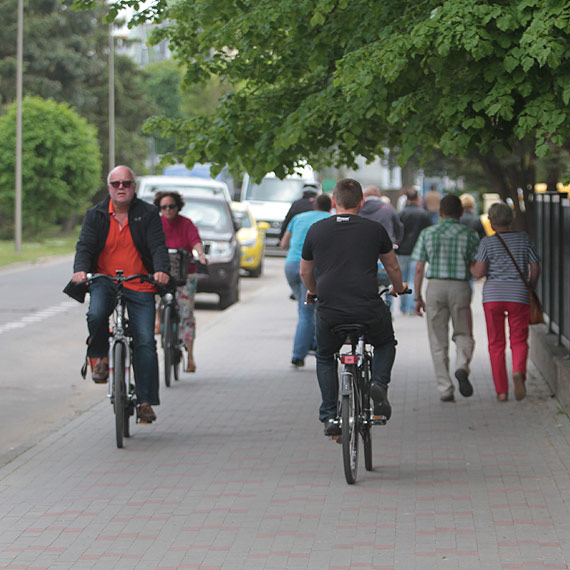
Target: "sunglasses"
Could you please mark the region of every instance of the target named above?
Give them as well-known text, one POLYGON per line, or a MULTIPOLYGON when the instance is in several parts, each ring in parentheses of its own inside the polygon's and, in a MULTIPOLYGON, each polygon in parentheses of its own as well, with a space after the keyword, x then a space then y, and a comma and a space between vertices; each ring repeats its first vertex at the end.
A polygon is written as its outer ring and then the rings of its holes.
POLYGON ((176 204, 167 204, 165 205, 161 205, 160 208, 162 210, 166 210, 168 209, 173 210, 177 208, 176 204))
POLYGON ((134 180, 121 180, 119 181, 110 181, 109 184, 114 188, 118 188, 122 185, 125 188, 130 188, 131 186, 134 182, 134 180))

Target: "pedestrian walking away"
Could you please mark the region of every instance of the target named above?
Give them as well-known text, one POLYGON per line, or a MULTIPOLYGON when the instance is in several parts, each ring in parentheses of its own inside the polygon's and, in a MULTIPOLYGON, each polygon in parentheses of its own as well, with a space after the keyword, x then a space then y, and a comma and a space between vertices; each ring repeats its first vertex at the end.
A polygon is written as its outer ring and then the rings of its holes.
MULTIPOLYGON (((380 190, 374 186, 368 186, 363 190, 364 202, 363 206, 359 212, 360 216, 377 222, 381 224, 387 232, 394 245, 399 243, 403 236, 404 228, 399 216, 391 204, 389 203, 389 198, 381 195, 380 190), (384 202, 384 197, 388 202, 384 202)), ((378 272, 377 274, 378 284, 386 287, 390 285, 390 281, 388 275, 381 262, 378 260, 378 272)), ((392 296, 387 294, 385 302, 390 310, 392 309, 392 296)))
POLYGON ((460 198, 464 211, 459 222, 475 230, 481 239, 486 235, 483 225, 479 217, 475 213, 475 209, 476 203, 474 198, 471 194, 465 193, 460 196, 460 198))
MULTIPOLYGON (((411 189, 406 192, 407 202, 400 216, 403 226, 403 236, 399 244, 397 251, 398 261, 402 272, 403 280, 411 284, 414 282, 415 266, 416 264, 411 255, 420 233, 424 229, 430 226, 430 218, 428 212, 420 206, 419 197, 417 190, 411 189)), ((400 301, 400 309, 403 314, 412 314, 414 309, 412 298, 408 295, 402 295, 400 301)))
POLYGON ((336 211, 334 215, 313 224, 308 230, 303 247, 300 268, 301 277, 307 289, 307 301, 317 296, 316 318, 317 354, 317 374, 322 400, 319 412, 319 420, 324 423, 325 435, 339 435, 339 429, 335 419, 337 415, 338 387, 335 354, 345 341, 333 332, 334 327, 340 324, 360 323, 365 326, 367 339, 374 348, 370 389, 370 394, 374 402, 374 414, 391 418, 391 409, 387 394, 395 353, 396 342, 389 310, 378 295, 377 274, 377 260, 381 260, 392 282, 392 293, 396 295, 407 290, 388 234, 380 224, 357 215, 364 202, 361 185, 354 179, 345 179, 338 182, 333 191, 332 204, 336 211))
POLYGON ((288 227, 290 221, 297 215, 304 212, 315 210, 315 201, 319 191, 319 187, 317 183, 308 182, 303 185, 302 192, 302 197, 292 203, 282 223, 279 237, 280 241, 283 237, 288 227))
POLYGON ((526 395, 526 375, 528 352, 529 308, 529 293, 527 283, 535 289, 540 273, 540 262, 535 246, 525 232, 510 230, 514 215, 511 208, 503 203, 496 203, 489 208, 488 216, 496 235, 485 237, 480 243, 475 262, 470 271, 476 277, 486 277, 483 289, 483 305, 487 329, 488 345, 492 374, 498 402, 508 401, 509 384, 505 356, 506 341, 505 334, 505 317, 509 326, 509 337, 512 356, 512 375, 515 400, 522 400, 526 395), (519 270, 525 275, 526 283, 521 278, 519 270))
POLYGON ((440 203, 442 199, 442 195, 437 191, 436 185, 431 184, 429 191, 424 194, 424 201, 425 209, 427 210, 430 217, 430 222, 432 225, 437 224, 440 216, 439 211, 440 207, 440 203))
POLYGON ((450 374, 449 351, 449 322, 451 318, 453 331, 452 338, 456 346, 455 377, 458 381, 460 394, 467 398, 473 394, 473 388, 469 380, 470 364, 473 355, 474 347, 471 306, 470 266, 475 260, 479 239, 475 231, 459 223, 463 210, 460 199, 453 195, 447 195, 442 200, 440 206, 440 223, 422 230, 411 256, 416 262, 414 287, 415 295, 415 311, 420 317, 425 310, 431 354, 441 400, 445 402, 454 402, 454 387, 450 374), (428 283, 425 303, 421 294, 426 262, 430 264, 426 273, 428 283))
POLYGON ((285 262, 285 273, 288 282, 298 303, 298 319, 294 341, 291 364, 296 368, 304 366, 306 357, 310 350, 316 348, 314 313, 314 305, 305 303, 306 294, 307 290, 301 279, 299 271, 302 249, 306 234, 313 223, 326 218, 330 216, 331 205, 331 197, 326 194, 321 194, 314 202, 315 210, 301 213, 294 216, 288 226, 280 243, 281 248, 288 250, 285 262))
MULTIPOLYGON (((84 297, 85 292, 80 284, 86 280, 87 273, 102 273, 113 277, 121 269, 126 277, 136 274, 152 274, 157 285, 166 285, 169 281, 170 263, 160 216, 156 207, 137 198, 135 194, 135 176, 132 170, 126 166, 119 166, 110 171, 107 180, 109 196, 86 212, 76 249, 72 282, 84 297)), ((154 332, 155 306, 154 296, 157 291, 155 285, 134 280, 124 284, 123 296, 127 307, 130 329, 134 339, 134 364, 136 371, 136 394, 139 407, 138 416, 141 421, 153 421, 156 416, 151 406, 159 404, 158 383, 158 362, 154 332)), ((90 302, 87 317, 89 336, 88 356, 96 360, 93 372, 93 380, 98 383, 106 382, 108 377, 109 317, 114 308, 114 284, 106 279, 99 279, 89 286, 90 302)))

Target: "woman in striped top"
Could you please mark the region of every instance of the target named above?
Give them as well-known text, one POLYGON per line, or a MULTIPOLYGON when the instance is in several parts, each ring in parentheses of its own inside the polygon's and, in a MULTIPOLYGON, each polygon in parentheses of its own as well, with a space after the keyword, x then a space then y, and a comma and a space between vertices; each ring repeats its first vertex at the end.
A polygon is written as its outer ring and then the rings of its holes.
MULTIPOLYGON (((505 315, 508 320, 512 362, 514 393, 516 401, 523 399, 526 394, 525 380, 528 351, 529 301, 528 289, 500 240, 496 235, 485 237, 481 240, 475 262, 471 267, 472 274, 477 278, 487 276, 483 289, 483 304, 486 322, 491 366, 498 401, 505 402, 508 398, 508 379, 505 358, 505 315)), ((509 229, 514 217, 510 207, 502 202, 491 205, 488 214, 493 230, 502 237, 519 267, 534 289, 540 273, 539 257, 527 233, 509 229)))

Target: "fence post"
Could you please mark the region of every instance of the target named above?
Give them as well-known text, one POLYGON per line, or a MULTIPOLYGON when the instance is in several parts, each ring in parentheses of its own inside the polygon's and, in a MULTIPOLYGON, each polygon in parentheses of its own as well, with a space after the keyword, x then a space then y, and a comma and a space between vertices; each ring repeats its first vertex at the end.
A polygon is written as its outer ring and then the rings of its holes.
POLYGON ((558 198, 558 270, 558 343, 557 341, 558 347, 562 345, 563 322, 564 318, 564 257, 563 255, 565 247, 564 240, 564 218, 562 194, 560 194, 558 198))
MULTIPOLYGON (((548 251, 548 270, 551 277, 554 266, 554 250, 553 246, 554 242, 554 202, 552 193, 548 192, 549 204, 549 238, 548 242, 549 246, 548 251)), ((548 315, 549 319, 548 333, 553 334, 553 329, 552 325, 554 312, 554 302, 555 280, 550 277, 549 282, 548 315)))

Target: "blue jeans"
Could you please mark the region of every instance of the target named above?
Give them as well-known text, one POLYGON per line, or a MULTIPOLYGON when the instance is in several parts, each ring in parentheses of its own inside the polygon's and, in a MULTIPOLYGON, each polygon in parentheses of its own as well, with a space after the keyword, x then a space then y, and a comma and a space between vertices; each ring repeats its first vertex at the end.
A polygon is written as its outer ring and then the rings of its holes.
MULTIPOLYGON (((319 419, 323 422, 329 418, 337 416, 338 387, 338 376, 335 355, 342 347, 344 339, 334 334, 331 329, 342 322, 322 316, 317 311, 316 318, 316 330, 318 346, 317 353, 317 376, 322 398, 322 402, 319 412, 319 419)), ((365 322, 361 322, 367 327, 366 339, 374 348, 371 376, 371 380, 379 383, 387 388, 391 378, 391 372, 395 357, 397 341, 395 339, 389 310, 382 301, 375 315, 365 322)))
MULTIPOLYGON (((159 404, 158 387, 158 362, 154 332, 155 307, 154 292, 139 292, 123 288, 123 299, 127 308, 129 323, 129 328, 134 340, 134 367, 136 371, 136 385, 137 399, 139 403, 159 404)), ((115 307, 115 291, 117 286, 108 280, 99 279, 89 286, 90 302, 87 319, 90 341, 87 353, 89 357, 101 358, 108 356, 109 346, 109 318, 115 307)))
POLYGON ((307 290, 300 277, 299 270, 300 262, 287 262, 285 265, 285 273, 288 282, 298 303, 298 319, 294 341, 293 350, 293 359, 304 359, 311 348, 316 344, 315 337, 315 324, 314 317, 315 305, 305 305, 305 298, 307 290))
MULTIPOLYGON (((414 279, 415 269, 417 262, 411 258, 411 255, 398 255, 398 261, 401 269, 403 281, 407 282, 409 288, 413 290, 414 286, 414 279)), ((413 313, 415 304, 413 299, 418 296, 414 290, 412 294, 400 295, 400 308, 403 314, 413 313)))

